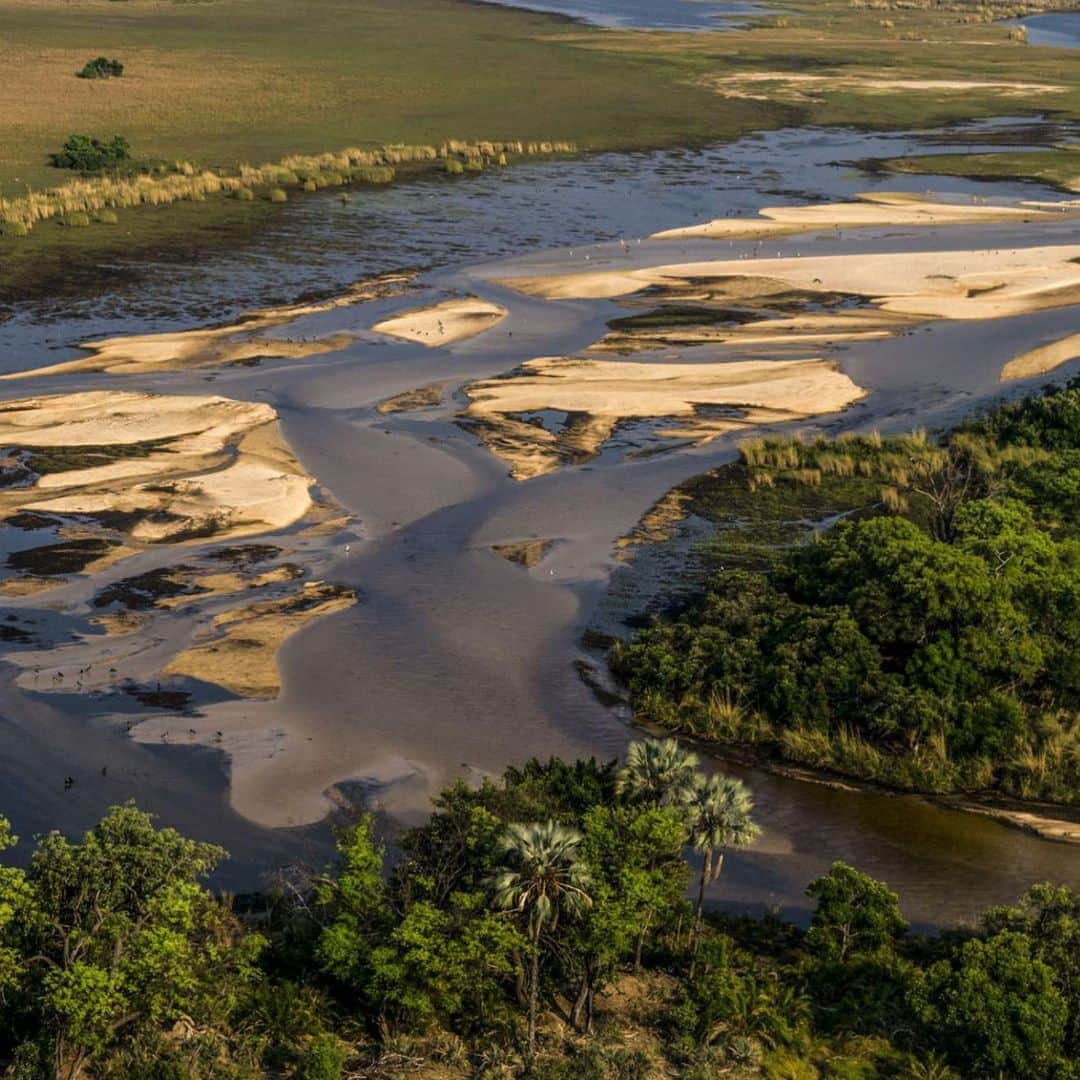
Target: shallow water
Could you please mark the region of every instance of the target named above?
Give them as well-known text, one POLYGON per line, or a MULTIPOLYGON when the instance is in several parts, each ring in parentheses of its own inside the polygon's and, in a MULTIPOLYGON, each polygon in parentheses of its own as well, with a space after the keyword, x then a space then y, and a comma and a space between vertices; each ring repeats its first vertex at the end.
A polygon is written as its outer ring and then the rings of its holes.
POLYGON ((1062 48, 1080 48, 1080 12, 1052 12, 1008 21, 1007 25, 1027 27, 1028 33, 1028 45, 1062 48))
POLYGON ((561 15, 596 26, 624 29, 650 29, 674 31, 694 31, 737 28, 765 11, 760 5, 742 0, 479 0, 487 3, 561 15))
MULTIPOLYGON (((506 324, 466 345, 432 350, 365 337, 341 353, 309 361, 128 379, 93 376, 3 384, 3 398, 93 386, 223 395, 270 402, 279 410, 286 439, 323 488, 358 519, 354 532, 334 538, 328 578, 357 586, 363 602, 305 629, 280 652, 283 690, 277 701, 208 703, 199 729, 226 731, 233 758, 205 746, 162 745, 159 732, 177 719, 148 720, 128 739, 118 727, 115 702, 17 690, 0 672, 0 775, 4 808, 24 836, 51 826, 82 828, 108 805, 130 796, 196 836, 217 839, 237 856, 219 880, 230 887, 249 887, 270 867, 293 858, 325 858, 330 787, 362 792, 400 821, 421 817, 432 792, 457 775, 476 776, 535 754, 616 756, 633 736, 624 711, 603 705, 573 671, 580 636, 607 590, 614 544, 670 486, 733 455, 733 440, 637 460, 616 453, 521 484, 442 411, 382 417, 372 407, 387 396, 438 380, 449 386, 506 371, 530 356, 575 352, 599 337, 615 304, 545 304, 502 290, 492 278, 545 269, 720 257, 728 245, 681 241, 635 243, 650 231, 777 203, 843 197, 868 188, 967 191, 965 181, 867 176, 843 162, 936 146, 934 134, 868 137, 837 131, 785 131, 702 151, 596 157, 548 165, 535 163, 457 184, 439 179, 357 195, 350 204, 319 196, 291 205, 254 248, 192 266, 133 267, 124 285, 68 308, 37 307, 0 326, 0 358, 9 371, 76 356, 71 343, 92 335, 183 326, 404 265, 427 264, 423 285, 434 293, 472 290, 508 306, 506 324), (532 536, 561 541, 530 572, 493 554, 490 545, 532 536)), ((734 767, 753 788, 765 836, 752 851, 731 855, 713 902, 801 914, 805 882, 840 857, 886 879, 902 894, 909 917, 926 925, 956 922, 1044 877, 1080 884, 1080 862, 1069 849, 914 799, 836 791, 734 767)), ((984 324, 932 324, 917 337, 864 344, 840 353, 844 370, 873 393, 866 402, 822 425, 831 430, 944 423, 997 390, 1000 366, 1019 349, 1075 328, 1075 312, 1066 310, 984 324)), ((1023 225, 939 231, 936 244, 1014 246, 1034 242, 1023 225)), ((930 244, 925 233, 892 229, 869 232, 862 245, 884 251, 930 244)), ((342 309, 301 321, 302 335, 355 327, 356 310, 342 309)), ((839 238, 769 240, 781 252, 843 250, 839 238)), ((1077 242, 1077 222, 1061 221, 1040 229, 1039 242, 1077 242)), ((416 305, 415 296, 363 307, 365 327, 385 311, 416 305)), ((1050 195, 1022 185, 984 185, 981 196, 1050 195)), ((52 614, 59 636, 79 632, 79 620, 52 614)))

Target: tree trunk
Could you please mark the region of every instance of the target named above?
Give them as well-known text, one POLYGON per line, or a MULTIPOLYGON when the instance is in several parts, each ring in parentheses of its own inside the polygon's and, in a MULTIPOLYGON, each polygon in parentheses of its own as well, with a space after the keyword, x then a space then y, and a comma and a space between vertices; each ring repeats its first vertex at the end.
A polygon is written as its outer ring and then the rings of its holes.
POLYGON ((703 920, 704 901, 706 888, 711 875, 712 850, 708 848, 704 853, 703 863, 699 880, 699 889, 694 922, 692 931, 691 954, 691 961, 689 971, 689 978, 693 980, 696 969, 696 961, 703 920))
POLYGON ((635 958, 635 971, 640 972, 641 968, 643 947, 645 938, 654 912, 650 909, 646 913, 636 945, 635 958))
POLYGON ((570 1013, 570 1023, 575 1030, 582 1031, 582 1015, 585 1010, 586 1003, 589 993, 590 978, 587 970, 582 977, 580 985, 570 1013))
POLYGON ((530 962, 528 1024, 526 1063, 527 1069, 531 1071, 535 1059, 538 997, 539 953, 539 939, 533 940, 533 950, 530 962))

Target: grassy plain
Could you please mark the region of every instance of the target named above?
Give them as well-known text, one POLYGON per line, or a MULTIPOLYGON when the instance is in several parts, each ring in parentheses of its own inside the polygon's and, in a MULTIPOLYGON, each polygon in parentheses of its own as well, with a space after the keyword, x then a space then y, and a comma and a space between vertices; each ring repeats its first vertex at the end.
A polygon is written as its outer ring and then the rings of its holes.
MULTIPOLYGON (((186 160, 217 169, 358 145, 467 139, 571 140, 584 150, 694 144, 787 125, 844 124, 873 128, 927 126, 974 117, 1046 113, 1062 118, 1080 117, 1080 71, 1067 51, 1025 46, 987 17, 1018 13, 1017 5, 966 5, 904 9, 853 7, 845 0, 792 0, 748 30, 699 34, 601 30, 542 15, 456 0, 211 0, 202 4, 167 0, 0 0, 0 42, 11 77, 0 83, 0 196, 14 197, 72 179, 48 164, 48 155, 72 132, 128 137, 137 157, 186 160), (89 56, 114 55, 127 66, 121 79, 83 80, 74 76, 89 56)), ((0 238, 0 290, 5 295, 83 251, 97 258, 116 248, 170 250, 190 237, 193 219, 237 237, 269 208, 255 204, 225 208, 213 198, 199 207, 122 211, 120 225, 66 230, 51 223, 32 238, 0 238)))

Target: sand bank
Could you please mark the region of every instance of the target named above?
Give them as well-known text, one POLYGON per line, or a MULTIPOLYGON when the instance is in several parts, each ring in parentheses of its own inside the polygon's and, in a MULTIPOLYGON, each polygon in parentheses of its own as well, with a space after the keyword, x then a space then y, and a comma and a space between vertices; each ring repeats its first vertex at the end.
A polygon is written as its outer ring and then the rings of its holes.
POLYGON ((280 680, 276 661, 277 651, 283 642, 313 620, 351 606, 356 600, 355 593, 343 587, 323 582, 307 582, 299 591, 284 597, 260 601, 225 612, 213 619, 214 640, 183 651, 172 659, 161 672, 166 677, 184 676, 218 685, 239 696, 253 698, 273 698, 280 690, 280 680))
POLYGON ((22 399, 0 405, 0 445, 9 448, 1 464, 15 485, 0 490, 0 519, 22 512, 34 513, 70 542, 76 532, 87 551, 93 542, 109 548, 108 562, 132 552, 135 545, 237 538, 285 528, 302 518, 311 507, 310 480, 281 439, 274 410, 268 405, 207 396, 167 396, 130 392, 89 392, 22 399))
POLYGON ((382 401, 376 406, 376 410, 379 414, 384 415, 437 407, 441 402, 444 390, 444 384, 436 383, 420 387, 400 393, 382 401))
POLYGON ((1060 84, 958 79, 917 79, 885 78, 876 73, 855 73, 847 71, 827 74, 811 74, 776 71, 747 72, 725 76, 707 76, 702 83, 720 95, 729 98, 804 104, 822 101, 827 94, 839 92, 873 95, 892 94, 909 94, 952 95, 989 92, 1007 99, 1020 99, 1065 93, 1069 87, 1060 84))
POLYGON ((756 219, 722 218, 698 225, 661 231, 653 235, 652 239, 701 238, 732 239, 749 239, 788 235, 817 230, 868 227, 898 227, 979 224, 1059 218, 1063 211, 1077 207, 1046 203, 1030 203, 999 205, 975 202, 965 203, 940 201, 906 193, 881 193, 860 194, 855 201, 763 208, 756 219))
POLYGON ((522 293, 546 299, 611 299, 633 295, 648 289, 650 298, 682 298, 690 294, 716 301, 730 298, 730 282, 765 278, 804 292, 839 292, 860 296, 883 311, 924 318, 981 319, 1018 315, 1080 303, 1080 245, 1073 244, 1005 250, 935 251, 871 253, 805 257, 741 259, 681 264, 624 271, 603 271, 508 279, 500 283, 522 293))
POLYGON ((507 313, 503 307, 473 296, 448 300, 438 304, 405 312, 377 323, 372 329, 378 333, 435 348, 471 338, 500 323, 507 313))
POLYGON ((875 340, 891 336, 916 320, 875 309, 860 309, 823 313, 811 313, 785 317, 779 316, 766 305, 755 305, 755 317, 744 323, 711 324, 703 321, 710 314, 706 308, 702 310, 703 323, 688 323, 684 309, 678 309, 676 318, 665 324, 663 307, 654 312, 655 325, 650 327, 614 329, 589 349, 590 353, 629 353, 673 347, 680 348, 702 345, 783 345, 795 343, 804 345, 875 340))
POLYGON ((679 418, 683 423, 657 432, 667 437, 703 442, 739 427, 797 419, 841 410, 864 396, 864 392, 833 364, 822 360, 788 361, 749 361, 711 364, 640 363, 542 357, 528 362, 509 377, 478 382, 464 388, 470 402, 461 422, 480 437, 492 452, 510 462, 512 476, 524 480, 595 456, 621 422, 679 418), (562 419, 546 425, 538 414, 562 414, 562 419))
POLYGON ((100 371, 115 375, 131 375, 149 372, 251 364, 264 359, 298 359, 342 350, 357 338, 353 333, 338 333, 319 338, 268 336, 265 332, 304 317, 404 293, 412 279, 413 274, 393 273, 356 283, 343 294, 325 300, 257 310, 243 315, 233 324, 193 330, 117 337, 82 343, 79 347, 93 355, 44 368, 0 376, 5 379, 17 379, 40 375, 57 375, 100 371))
POLYGON ((1004 365, 1001 374, 1002 381, 1006 381, 1030 377, 1043 374, 1080 357, 1080 333, 1076 333, 1046 345, 1034 348, 1015 357, 1004 365))

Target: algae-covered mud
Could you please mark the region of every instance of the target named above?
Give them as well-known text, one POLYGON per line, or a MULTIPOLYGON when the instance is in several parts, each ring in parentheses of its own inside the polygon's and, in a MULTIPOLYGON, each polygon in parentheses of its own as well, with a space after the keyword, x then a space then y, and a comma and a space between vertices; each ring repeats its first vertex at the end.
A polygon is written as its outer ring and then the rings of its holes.
MULTIPOLYGON (((888 431, 944 424, 981 402, 1074 372, 1080 216, 1068 199, 1031 185, 968 186, 964 181, 868 176, 846 162, 929 149, 938 134, 873 137, 844 132, 787 131, 721 148, 526 166, 448 190, 432 180, 383 192, 362 210, 318 195, 272 226, 256 248, 186 266, 136 267, 88 282, 94 299, 27 302, 0 329, 5 380, 0 386, 5 627, 0 685, 0 775, 16 829, 79 828, 125 797, 234 852, 223 882, 247 888, 278 863, 326 854, 328 813, 363 798, 401 823, 425 813, 431 795, 455 776, 473 780, 533 755, 615 757, 635 734, 628 711, 581 634, 590 626, 624 634, 661 590, 677 507, 649 509, 684 480, 729 459, 747 432, 888 431)), ((917 923, 948 925, 1045 877, 1080 884, 1071 849, 915 798, 821 786, 726 762, 753 787, 763 839, 729 859, 716 903, 801 913, 804 883, 838 857, 890 882, 917 923)), ((977 127, 963 146, 980 149, 994 128, 977 127)))

